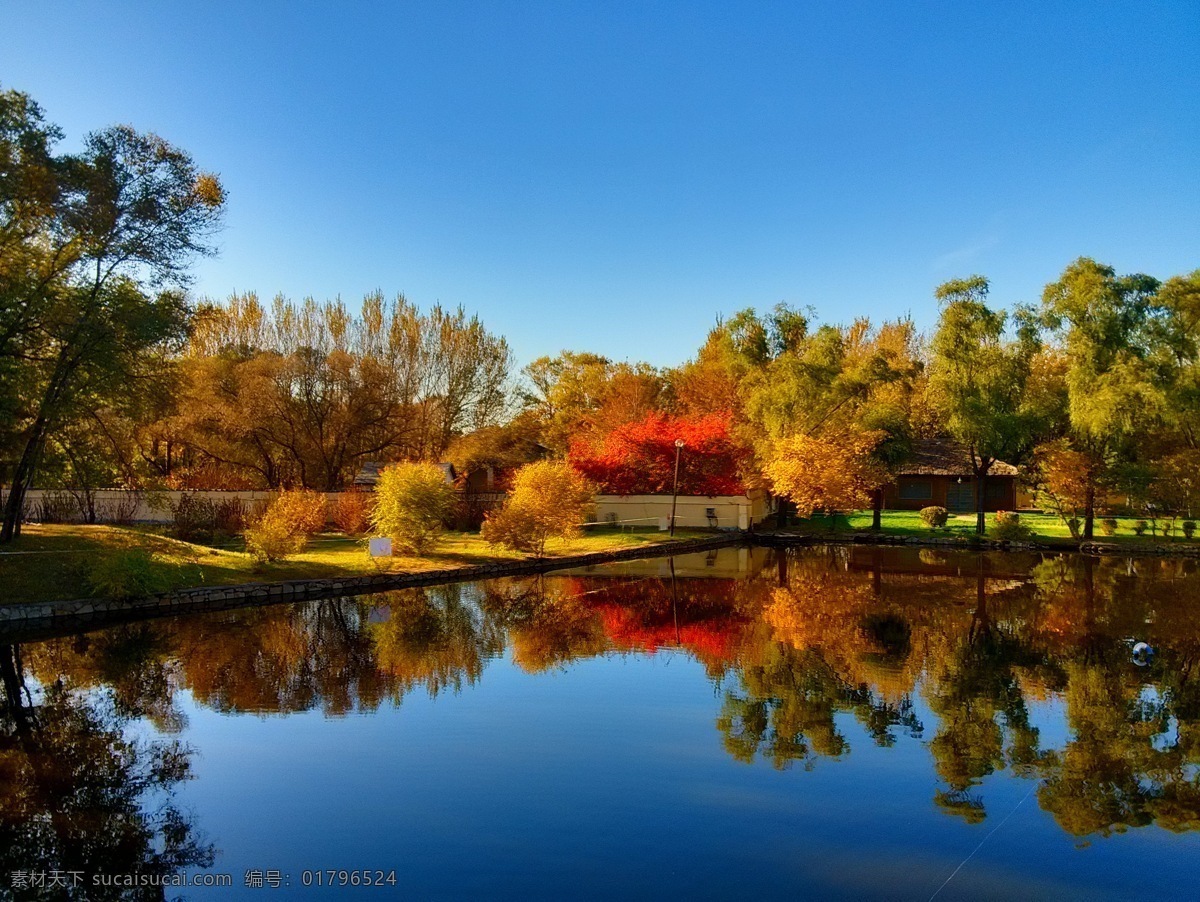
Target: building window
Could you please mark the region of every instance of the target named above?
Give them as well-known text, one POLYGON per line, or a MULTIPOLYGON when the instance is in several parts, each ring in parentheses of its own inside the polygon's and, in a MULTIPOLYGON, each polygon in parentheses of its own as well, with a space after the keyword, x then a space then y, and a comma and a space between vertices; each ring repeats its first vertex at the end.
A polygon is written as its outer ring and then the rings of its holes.
POLYGON ((911 500, 916 501, 933 499, 933 488, 931 480, 901 479, 899 485, 899 496, 901 500, 911 500))

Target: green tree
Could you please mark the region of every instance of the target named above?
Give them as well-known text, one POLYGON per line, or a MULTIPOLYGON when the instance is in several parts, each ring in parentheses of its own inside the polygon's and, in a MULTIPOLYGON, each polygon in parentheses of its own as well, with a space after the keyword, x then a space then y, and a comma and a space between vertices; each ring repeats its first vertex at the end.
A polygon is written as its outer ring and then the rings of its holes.
MULTIPOLYGON (((1058 280, 1046 286, 1042 300, 1042 318, 1065 353, 1068 414, 1068 437, 1073 448, 1088 455, 1094 463, 1092 471, 1100 478, 1134 459, 1136 445, 1150 425, 1162 419, 1167 409, 1167 388, 1172 382, 1174 365, 1155 352, 1163 338, 1160 306, 1157 300, 1158 281, 1146 275, 1117 276, 1113 268, 1082 257, 1068 266, 1058 280)), ((1085 502, 1084 539, 1093 537, 1096 491, 1096 479, 1089 483, 1085 502)))
POLYGON ((56 157, 52 152, 58 131, 44 124, 39 108, 25 95, 11 91, 0 94, 0 193, 0 309, 4 310, 0 341, 0 367, 10 376, 0 408, 17 413, 16 425, 8 430, 11 489, 5 507, 0 542, 18 535, 24 496, 36 473, 48 438, 70 417, 73 405, 89 392, 127 390, 147 373, 146 353, 182 338, 189 309, 179 289, 187 283, 187 267, 196 255, 211 252, 204 241, 217 224, 225 197, 217 177, 200 172, 188 155, 157 136, 119 125, 88 135, 80 154, 56 157))
POLYGON ((985 303, 989 290, 988 279, 978 275, 943 283, 934 293, 943 306, 938 327, 931 341, 929 387, 932 408, 938 413, 943 430, 969 450, 975 479, 978 535, 985 534, 986 478, 996 460, 1018 461, 1036 441, 1042 425, 1028 390, 1032 362, 1039 347, 1036 332, 1027 313, 1022 311, 1017 317, 1018 333, 1016 340, 1005 339, 1006 313, 991 310, 985 303))
POLYGON ((370 517, 376 534, 391 538, 401 546, 421 554, 433 547, 445 529, 445 523, 452 515, 456 499, 456 494, 443 469, 433 463, 399 463, 383 469, 375 489, 376 504, 370 517))

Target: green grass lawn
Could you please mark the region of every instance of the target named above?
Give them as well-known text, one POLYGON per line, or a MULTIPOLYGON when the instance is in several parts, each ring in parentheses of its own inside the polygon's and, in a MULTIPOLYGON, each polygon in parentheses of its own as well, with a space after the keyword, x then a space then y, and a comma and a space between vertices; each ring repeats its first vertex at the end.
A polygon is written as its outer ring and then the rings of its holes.
MULTIPOLYGON (((883 533, 889 535, 935 537, 969 537, 975 534, 976 517, 975 513, 951 515, 945 527, 935 530, 924 524, 918 511, 884 511, 882 518, 883 533)), ((1166 539, 1162 534, 1162 521, 1158 525, 1157 535, 1151 535, 1148 528, 1143 536, 1136 536, 1133 526, 1139 518, 1117 518, 1117 531, 1111 536, 1104 535, 1097 517, 1094 541, 1111 542, 1119 544, 1142 545, 1186 542, 1177 522, 1174 533, 1166 539)), ((797 530, 819 534, 823 532, 871 531, 872 511, 866 510, 837 515, 835 519, 822 515, 800 521, 797 530)), ((1065 523, 1055 515, 1023 511, 1020 515, 1021 523, 1030 528, 1034 539, 1040 541, 1060 542, 1065 545, 1075 544, 1065 523)), ((988 514, 988 527, 992 522, 992 514, 988 514)))
MULTIPOLYGON (((529 556, 490 546, 476 533, 448 533, 435 550, 423 556, 398 555, 385 560, 369 558, 365 539, 330 533, 315 536, 304 551, 285 561, 261 565, 245 552, 236 538, 219 547, 183 542, 143 528, 103 526, 27 524, 16 542, 0 551, 0 604, 87 597, 93 593, 92 580, 99 560, 125 550, 140 549, 152 555, 150 578, 163 589, 208 585, 219 585, 392 572, 413 572, 457 568, 500 560, 523 560, 529 556)), ((551 541, 546 556, 554 557, 651 545, 672 540, 666 533, 649 529, 631 530, 597 527, 573 539, 551 541)), ((677 530, 675 541, 711 535, 697 530, 677 530)))

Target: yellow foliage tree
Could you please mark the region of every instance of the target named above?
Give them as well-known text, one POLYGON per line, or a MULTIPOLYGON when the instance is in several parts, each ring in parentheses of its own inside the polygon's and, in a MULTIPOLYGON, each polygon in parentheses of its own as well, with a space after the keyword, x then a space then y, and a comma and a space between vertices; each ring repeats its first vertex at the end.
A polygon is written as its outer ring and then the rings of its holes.
POLYGON ((263 513, 244 530, 247 551, 261 563, 282 560, 303 550, 307 544, 309 537, 318 533, 324 528, 327 515, 326 499, 321 493, 305 490, 292 490, 283 492, 274 498, 263 513))
POLYGON ((443 533, 445 521, 451 516, 456 499, 454 488, 447 481, 445 472, 434 463, 409 463, 394 464, 382 470, 375 489, 375 505, 370 517, 375 534, 392 538, 397 545, 420 554, 432 548, 443 533))
POLYGON ((489 516, 483 525, 482 535, 489 543, 532 553, 543 557, 547 541, 554 537, 566 537, 574 534, 593 506, 593 488, 583 476, 567 463, 555 461, 540 461, 523 466, 515 476, 512 489, 503 507, 489 516))
POLYGON ((871 456, 884 434, 878 431, 846 431, 821 438, 800 434, 776 442, 773 455, 765 468, 765 473, 773 484, 776 493, 786 496, 796 504, 798 515, 807 518, 815 511, 855 510, 867 507, 871 504, 871 493, 886 483, 889 477, 885 467, 871 456))

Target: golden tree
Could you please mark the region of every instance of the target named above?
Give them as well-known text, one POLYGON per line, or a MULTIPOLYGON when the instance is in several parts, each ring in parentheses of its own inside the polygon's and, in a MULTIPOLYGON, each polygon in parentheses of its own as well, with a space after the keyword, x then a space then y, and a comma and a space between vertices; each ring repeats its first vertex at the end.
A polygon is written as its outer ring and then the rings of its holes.
POLYGON ((483 525, 482 535, 490 543, 532 553, 543 557, 547 541, 554 537, 564 537, 574 534, 593 506, 593 489, 586 479, 567 463, 553 461, 543 461, 525 465, 516 474, 511 491, 503 507, 489 516, 483 525))
POLYGON ((375 490, 376 503, 370 517, 376 534, 392 538, 396 544, 419 554, 432 548, 444 530, 446 522, 452 514, 457 495, 442 468, 432 463, 408 463, 391 465, 382 471, 375 490))
POLYGON ((808 517, 815 511, 859 510, 870 505, 872 493, 886 483, 889 477, 885 467, 871 454, 884 436, 880 431, 844 431, 821 438, 800 434, 776 442, 773 456, 764 470, 777 492, 795 502, 799 516, 808 517))

